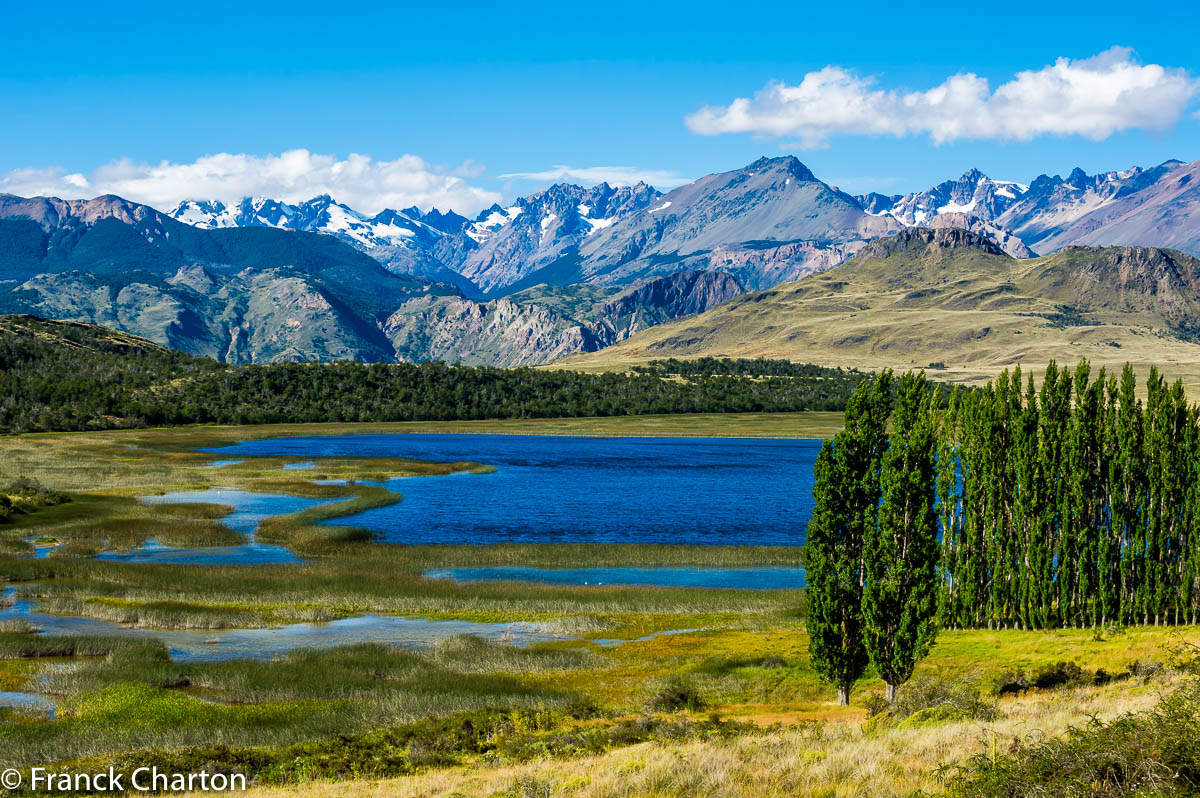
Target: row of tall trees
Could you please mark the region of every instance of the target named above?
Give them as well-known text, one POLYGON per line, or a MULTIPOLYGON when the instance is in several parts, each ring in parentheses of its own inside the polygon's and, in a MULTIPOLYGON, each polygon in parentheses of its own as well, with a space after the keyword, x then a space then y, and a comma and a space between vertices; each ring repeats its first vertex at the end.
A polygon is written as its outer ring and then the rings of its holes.
POLYGON ((819 672, 846 702, 850 688, 872 663, 892 694, 928 649, 939 628, 1039 629, 1120 624, 1195 623, 1200 613, 1200 408, 1188 406, 1181 381, 1170 384, 1153 368, 1139 397, 1134 369, 1127 365, 1118 377, 1081 361, 1073 370, 1050 364, 1039 387, 1017 367, 982 389, 944 395, 921 375, 906 374, 897 381, 887 371, 857 389, 847 404, 845 429, 823 446, 815 466, 814 511, 806 539, 810 649, 819 672))
POLYGON ((952 398, 940 421, 938 508, 941 529, 942 617, 947 626, 1035 629, 1123 624, 1194 623, 1200 610, 1200 409, 1188 406, 1181 381, 1171 385, 1153 368, 1148 375, 1144 400, 1138 395, 1135 374, 1128 364, 1118 377, 1101 369, 1093 380, 1090 365, 1084 360, 1073 371, 1050 364, 1039 388, 1017 368, 981 391, 952 398))

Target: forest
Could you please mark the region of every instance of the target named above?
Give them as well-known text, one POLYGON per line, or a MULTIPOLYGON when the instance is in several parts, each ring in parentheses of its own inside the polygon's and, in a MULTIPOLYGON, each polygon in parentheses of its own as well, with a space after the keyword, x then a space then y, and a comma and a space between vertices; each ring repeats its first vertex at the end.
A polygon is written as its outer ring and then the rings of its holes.
POLYGON ((1132 366, 1117 376, 1081 361, 1073 370, 1050 363, 1039 387, 1017 367, 978 391, 952 394, 941 403, 923 375, 907 374, 895 381, 888 371, 861 385, 848 402, 844 431, 824 444, 815 468, 814 515, 807 532, 808 623, 814 660, 842 697, 870 662, 892 690, 908 678, 940 628, 1035 629, 1194 624, 1200 611, 1200 408, 1188 405, 1181 381, 1171 384, 1151 368, 1142 400, 1132 366))
POLYGON ((12 433, 214 423, 245 424, 309 422, 367 422, 616 416, 620 415, 841 410, 855 386, 869 376, 860 372, 804 365, 785 375, 760 377, 756 366, 720 365, 688 371, 682 379, 667 371, 629 374, 454 366, 433 362, 416 364, 292 363, 235 366, 162 348, 144 340, 91 325, 52 322, 28 316, 0 316, 0 432, 12 433))

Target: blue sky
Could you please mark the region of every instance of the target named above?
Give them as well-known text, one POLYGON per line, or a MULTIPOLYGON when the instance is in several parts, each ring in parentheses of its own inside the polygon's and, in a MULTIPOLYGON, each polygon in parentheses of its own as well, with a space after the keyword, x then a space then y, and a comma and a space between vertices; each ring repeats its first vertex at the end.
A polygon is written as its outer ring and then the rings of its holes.
MULTIPOLYGON (((255 159, 295 150, 330 158, 313 169, 331 169, 352 153, 368 156, 361 187, 332 183, 366 206, 411 196, 418 204, 479 205, 544 186, 549 177, 503 177, 545 173, 563 164, 585 176, 608 174, 596 167, 625 167, 667 183, 744 165, 759 156, 795 153, 821 178, 853 191, 899 192, 923 188, 976 166, 994 177, 1027 181, 1043 172, 1064 174, 1077 164, 1090 172, 1200 157, 1200 121, 1193 81, 1200 76, 1200 16, 1195 3, 851 3, 521 3, 388 5, 330 3, 178 4, 33 3, 10 0, 5 6, 0 85, 0 190, 54 187, 74 172, 79 194, 117 184, 138 193, 137 170, 162 163, 185 165, 218 152, 249 156, 247 170, 271 168, 255 159), (1132 48, 1123 61, 1166 67, 1177 83, 1120 115, 1119 129, 1090 128, 1084 133, 1032 132, 972 133, 935 142, 944 126, 926 130, 919 111, 876 131, 861 118, 817 135, 763 132, 771 98, 752 104, 750 122, 687 123, 705 105, 717 116, 737 98, 753 98, 774 80, 795 87, 808 75, 834 65, 863 84, 849 91, 891 90, 898 96, 929 90, 963 72, 986 78, 992 91, 1024 70, 1041 70, 1062 57, 1078 63, 1116 46, 1132 48), (376 165, 415 155, 379 179, 376 165), (115 162, 122 168, 101 175, 94 171, 115 162)), ((157 201, 186 189, 187 171, 157 176, 157 201)), ((1019 98, 996 110, 997 118, 1021 113, 1019 98)), ((820 103, 803 112, 810 116, 830 107, 820 103)))

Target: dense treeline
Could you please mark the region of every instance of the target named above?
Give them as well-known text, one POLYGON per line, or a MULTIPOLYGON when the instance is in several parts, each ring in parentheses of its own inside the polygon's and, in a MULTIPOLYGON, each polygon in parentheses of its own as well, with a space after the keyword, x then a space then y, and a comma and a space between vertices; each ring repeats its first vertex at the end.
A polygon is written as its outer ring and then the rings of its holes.
POLYGON ((684 413, 765 412, 842 409, 849 389, 817 379, 804 381, 787 378, 760 380, 726 376, 698 376, 682 381, 644 375, 453 366, 437 363, 411 365, 339 363, 326 365, 278 364, 232 368, 164 389, 146 411, 146 422, 171 424, 217 422, 238 424, 322 421, 346 422, 600 416, 684 413))
POLYGON ((1127 364, 1119 378, 1101 369, 1094 379, 1085 360, 1072 371, 1050 365, 1038 390, 1031 375, 1024 382, 1019 368, 983 390, 952 402, 942 415, 937 490, 941 532, 944 623, 952 627, 1024 628, 1036 629, 1121 624, 1195 623, 1200 609, 1200 409, 1188 406, 1181 381, 1171 385, 1153 368, 1148 376, 1145 402, 1137 396, 1134 372, 1127 364))
POLYGON ((1134 371, 1128 364, 1119 377, 1081 361, 1073 371, 1050 364, 1039 388, 1031 375, 1006 371, 983 390, 928 397, 924 375, 904 375, 893 394, 890 372, 858 387, 847 404, 845 430, 824 444, 815 468, 814 511, 806 541, 810 649, 819 673, 838 688, 841 701, 870 661, 885 680, 889 694, 907 678, 940 627, 1037 629, 1134 624, 1195 624, 1200 613, 1200 407, 1188 407, 1181 381, 1171 385, 1153 368, 1146 383, 1146 400, 1139 399, 1134 371))
POLYGON ((850 393, 866 374, 820 369, 808 376, 756 378, 698 371, 680 379, 661 374, 588 374, 566 371, 450 366, 443 364, 282 363, 236 367, 167 350, 136 338, 95 327, 12 316, 0 320, 0 432, 20 432, 202 423, 248 424, 299 422, 357 422, 599 416, 688 413, 764 412, 843 409, 850 393))
POLYGON ((140 425, 145 392, 157 385, 222 369, 219 363, 159 347, 141 339, 89 325, 53 322, 27 316, 0 316, 0 432, 67 430, 140 425))
POLYGON ((860 371, 825 367, 812 364, 797 363, 784 359, 752 358, 719 358, 707 356, 699 358, 683 360, 675 358, 651 361, 643 366, 633 366, 632 370, 636 373, 691 376, 702 375, 731 375, 755 377, 767 377, 772 376, 785 377, 824 378, 846 386, 848 392, 867 377, 860 371))

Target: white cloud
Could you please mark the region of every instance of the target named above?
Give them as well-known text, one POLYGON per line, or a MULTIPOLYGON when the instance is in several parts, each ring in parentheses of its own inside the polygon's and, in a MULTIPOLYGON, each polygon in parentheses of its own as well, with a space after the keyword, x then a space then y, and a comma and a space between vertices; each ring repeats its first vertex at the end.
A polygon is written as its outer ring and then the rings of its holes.
POLYGON ((682 177, 672 172, 661 170, 646 170, 628 166, 609 166, 575 167, 564 165, 555 165, 550 169, 534 172, 520 172, 500 175, 501 178, 526 180, 542 182, 580 182, 588 184, 596 184, 606 182, 614 186, 625 186, 644 182, 656 188, 671 188, 690 182, 689 178, 682 177))
MULTIPOLYGON (((190 163, 144 164, 125 159, 104 165, 85 175, 58 169, 20 169, 0 175, 0 191, 26 196, 43 195, 70 198, 85 198, 109 193, 166 210, 186 199, 237 201, 246 196, 266 196, 286 202, 299 202, 325 193, 361 212, 373 214, 385 208, 438 207, 472 215, 500 200, 501 194, 471 185, 462 175, 441 172, 417 156, 405 155, 388 162, 355 153, 343 159, 299 149, 268 156, 223 153, 201 157, 190 163)), ((459 168, 468 174, 475 170, 469 163, 459 168)))
POLYGON ((936 143, 965 139, 1028 140, 1040 135, 1077 135, 1100 141, 1121 130, 1136 129, 1162 133, 1176 125, 1200 90, 1200 82, 1183 69, 1139 63, 1129 48, 1116 47, 1091 58, 1073 61, 1064 57, 1041 69, 1022 71, 992 91, 987 80, 972 73, 958 73, 928 91, 905 92, 874 88, 874 81, 833 65, 805 75, 798 85, 771 82, 751 99, 737 98, 727 106, 702 108, 684 120, 692 132, 707 135, 746 132, 765 136, 795 137, 802 148, 824 147, 835 134, 904 136, 927 135, 936 143))

